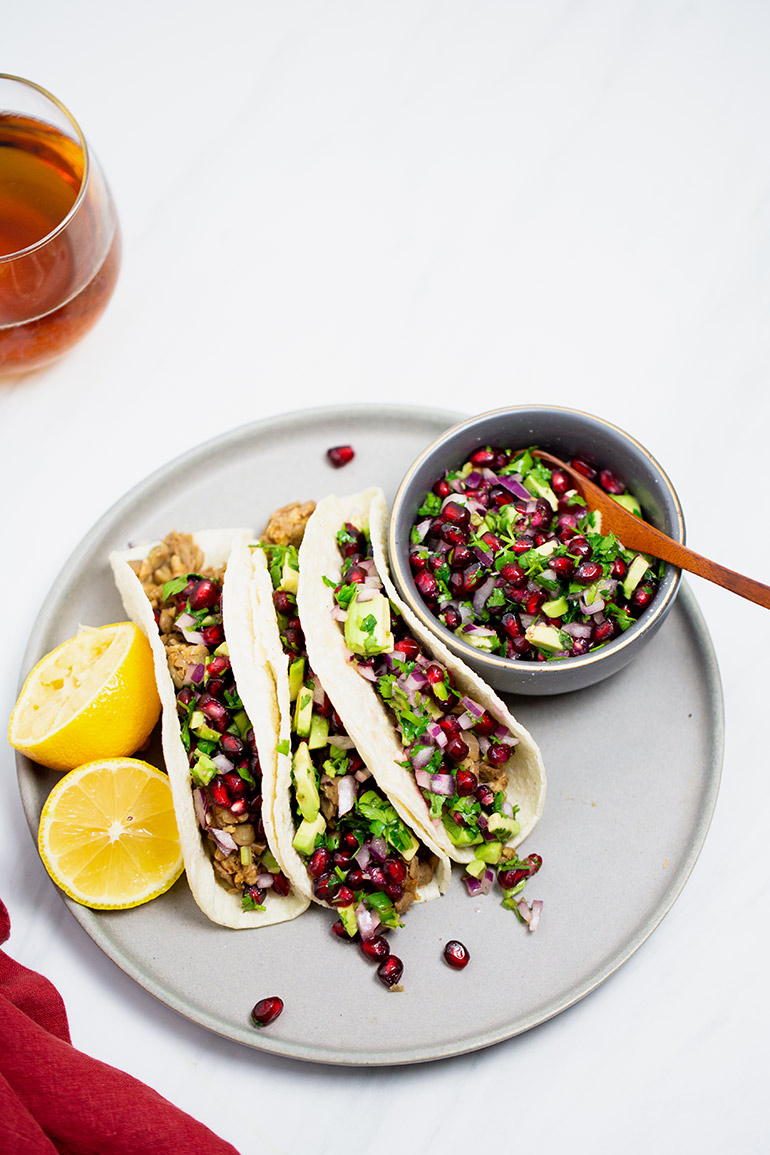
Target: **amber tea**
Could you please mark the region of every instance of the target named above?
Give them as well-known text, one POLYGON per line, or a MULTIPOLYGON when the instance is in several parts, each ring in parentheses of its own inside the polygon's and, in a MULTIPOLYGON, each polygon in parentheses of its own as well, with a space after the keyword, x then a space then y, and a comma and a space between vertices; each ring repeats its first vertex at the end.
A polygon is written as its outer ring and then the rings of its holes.
MULTIPOLYGON (((75 123, 69 131, 30 114, 0 110, 0 376, 25 371, 46 364, 71 347, 100 317, 114 289, 120 262, 120 240, 116 217, 107 186, 75 123)), ((17 78, 0 77, 0 100, 5 94, 1 85, 17 78)))

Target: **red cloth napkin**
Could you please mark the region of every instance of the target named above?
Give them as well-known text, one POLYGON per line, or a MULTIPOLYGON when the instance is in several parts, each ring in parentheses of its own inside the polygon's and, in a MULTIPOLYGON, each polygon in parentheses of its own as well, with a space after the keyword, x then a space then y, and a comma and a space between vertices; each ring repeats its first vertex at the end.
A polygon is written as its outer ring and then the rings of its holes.
MULTIPOLYGON (((72 1047, 64 1004, 56 989, 46 978, 20 965, 0 950, 0 1149, 4 1155, 183 1155, 238 1155, 236 1149, 145 1085, 124 1072, 91 1057, 72 1047)), ((0 945, 8 941, 11 921, 5 906, 0 900, 0 945)))

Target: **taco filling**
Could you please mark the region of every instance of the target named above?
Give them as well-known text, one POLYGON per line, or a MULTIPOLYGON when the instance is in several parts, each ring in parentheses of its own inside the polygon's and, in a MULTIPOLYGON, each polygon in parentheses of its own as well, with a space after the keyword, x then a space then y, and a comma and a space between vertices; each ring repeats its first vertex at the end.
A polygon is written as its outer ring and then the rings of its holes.
POLYGON ((173 533, 156 546, 144 561, 129 561, 151 604, 174 686, 182 743, 187 754, 194 811, 215 872, 229 890, 240 896, 243 911, 262 911, 272 895, 288 896, 291 886, 267 846, 262 814, 262 777, 253 728, 236 689, 222 617, 222 588, 224 568, 205 569, 203 554, 190 535, 173 533))
POLYGON ((441 825, 453 846, 472 853, 464 878, 471 894, 488 893, 496 875, 504 894, 504 904, 518 911, 517 898, 528 878, 540 868, 541 858, 534 854, 520 860, 513 845, 520 833, 519 808, 508 799, 509 765, 520 739, 473 698, 457 689, 451 669, 427 654, 385 592, 375 564, 369 529, 347 521, 337 533, 337 545, 342 559, 340 581, 325 580, 333 588, 334 614, 343 629, 348 658, 360 675, 370 682, 391 717, 403 749, 402 767, 415 779, 434 827, 441 825))
POLYGON ((263 540, 260 546, 265 554, 273 591, 273 601, 282 648, 288 662, 289 691, 292 713, 290 748, 279 751, 291 757, 291 813, 295 831, 292 846, 302 860, 310 878, 314 897, 335 907, 348 934, 369 938, 379 924, 391 927, 401 926, 401 916, 433 878, 439 859, 413 835, 372 776, 310 665, 296 599, 299 565, 296 544, 270 544, 263 540))

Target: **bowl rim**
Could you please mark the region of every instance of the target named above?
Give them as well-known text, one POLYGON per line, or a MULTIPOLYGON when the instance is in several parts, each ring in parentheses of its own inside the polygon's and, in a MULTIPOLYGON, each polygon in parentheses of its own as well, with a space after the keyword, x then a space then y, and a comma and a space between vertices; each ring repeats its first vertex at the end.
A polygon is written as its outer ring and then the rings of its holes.
POLYGON ((686 535, 683 511, 676 491, 667 473, 645 446, 625 430, 609 421, 586 411, 555 405, 502 406, 467 418, 448 429, 425 448, 409 467, 398 488, 391 507, 388 530, 388 552, 393 579, 402 597, 424 627, 437 636, 458 656, 469 665, 481 666, 500 675, 519 673, 526 679, 552 679, 624 656, 624 652, 657 628, 673 604, 682 576, 681 569, 667 563, 657 597, 650 608, 634 625, 609 642, 586 654, 542 662, 522 662, 482 651, 461 640, 426 609, 415 589, 411 570, 401 564, 396 530, 397 514, 404 509, 406 494, 415 475, 425 462, 468 428, 509 415, 556 414, 579 418, 604 428, 623 441, 630 443, 658 475, 673 504, 677 523, 668 535, 684 544, 686 535))

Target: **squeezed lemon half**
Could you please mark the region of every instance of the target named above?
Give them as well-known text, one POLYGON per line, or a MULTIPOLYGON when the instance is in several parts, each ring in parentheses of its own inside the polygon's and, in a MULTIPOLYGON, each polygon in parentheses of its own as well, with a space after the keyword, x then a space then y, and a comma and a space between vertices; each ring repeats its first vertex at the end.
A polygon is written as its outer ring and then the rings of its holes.
POLYGON ((150 645, 142 631, 131 621, 96 627, 82 627, 76 635, 43 657, 28 675, 10 719, 8 737, 10 745, 42 765, 58 771, 68 771, 96 758, 131 755, 143 747, 160 715, 160 708, 150 645))
POLYGON ((70 898, 88 907, 101 910, 122 910, 143 904, 167 891, 183 872, 183 861, 169 783, 166 775, 139 759, 119 758, 93 761, 67 773, 53 788, 42 810, 37 842, 44 865, 52 879, 70 898))

